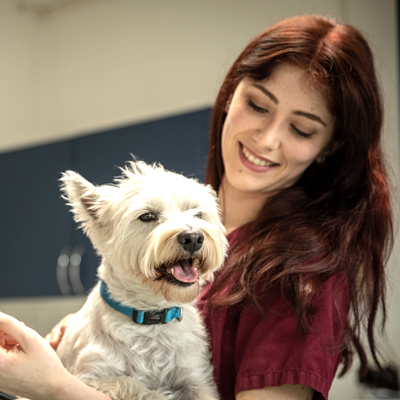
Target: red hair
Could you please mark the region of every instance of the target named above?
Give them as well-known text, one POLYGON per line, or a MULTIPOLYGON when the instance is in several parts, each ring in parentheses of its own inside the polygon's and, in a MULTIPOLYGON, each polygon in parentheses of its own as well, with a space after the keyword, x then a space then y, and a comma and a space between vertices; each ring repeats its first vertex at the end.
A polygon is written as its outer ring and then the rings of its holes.
POLYGON ((226 115, 226 106, 240 81, 246 77, 258 81, 267 80, 277 62, 288 62, 303 69, 309 82, 322 93, 335 120, 334 142, 336 148, 323 164, 313 163, 293 187, 285 189, 267 201, 256 220, 248 225, 246 243, 231 249, 231 256, 212 286, 208 299, 210 308, 240 304, 247 298, 262 312, 259 302, 260 295, 275 285, 279 285, 287 301, 292 304, 298 318, 298 326, 301 331, 308 332, 313 313, 312 297, 319 285, 335 274, 340 273, 349 292, 350 312, 347 321, 342 321, 344 330, 342 375, 348 370, 352 362, 353 354, 357 352, 361 362, 361 373, 367 370, 366 350, 361 338, 365 326, 370 351, 376 363, 380 367, 374 334, 378 310, 382 308, 385 320, 385 275, 384 268, 393 240, 391 209, 389 199, 389 183, 383 161, 380 141, 382 124, 382 107, 372 54, 369 46, 359 31, 352 27, 318 16, 303 16, 285 19, 258 36, 242 52, 226 76, 217 98, 211 122, 209 160, 207 168, 206 181, 218 191, 224 172, 221 150, 221 134, 226 115))

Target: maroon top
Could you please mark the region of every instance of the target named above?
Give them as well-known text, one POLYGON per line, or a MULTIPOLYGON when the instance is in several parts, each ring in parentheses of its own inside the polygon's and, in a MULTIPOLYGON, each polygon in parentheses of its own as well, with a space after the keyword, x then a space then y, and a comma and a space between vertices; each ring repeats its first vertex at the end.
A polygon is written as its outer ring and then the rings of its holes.
MULTIPOLYGON (((345 321, 348 313, 347 300, 347 290, 340 290, 341 295, 335 295, 339 280, 337 276, 333 276, 321 286, 314 298, 318 311, 312 323, 312 330, 306 335, 298 333, 296 317, 278 289, 267 294, 262 303, 268 318, 263 318, 250 304, 246 304, 241 308, 234 306, 218 311, 211 315, 206 312, 202 298, 211 286, 206 286, 199 299, 199 306, 203 313, 206 325, 211 338, 215 379, 223 400, 233 400, 237 393, 245 390, 260 389, 267 386, 279 386, 283 384, 300 384, 308 386, 315 390, 314 400, 326 399, 341 357, 341 352, 337 346, 342 330, 338 319, 345 321)), ((228 236, 229 243, 243 239, 239 228, 228 236)))

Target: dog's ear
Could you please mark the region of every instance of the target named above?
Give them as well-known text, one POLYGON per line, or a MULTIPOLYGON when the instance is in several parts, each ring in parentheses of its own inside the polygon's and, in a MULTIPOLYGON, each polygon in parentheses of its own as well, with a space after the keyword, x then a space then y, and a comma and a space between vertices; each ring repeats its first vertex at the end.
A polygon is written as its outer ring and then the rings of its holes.
POLYGON ((76 172, 70 171, 66 171, 62 176, 60 180, 62 182, 61 186, 62 196, 67 201, 75 216, 75 220, 84 224, 90 220, 97 220, 99 216, 98 213, 101 206, 101 194, 97 187, 93 185, 76 172))

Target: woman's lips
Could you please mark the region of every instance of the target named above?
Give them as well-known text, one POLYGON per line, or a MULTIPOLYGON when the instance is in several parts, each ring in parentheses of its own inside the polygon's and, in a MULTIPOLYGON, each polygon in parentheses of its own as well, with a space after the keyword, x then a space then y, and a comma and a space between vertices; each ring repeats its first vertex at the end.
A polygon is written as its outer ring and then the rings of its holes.
POLYGON ((268 171, 272 168, 280 165, 272 162, 264 158, 259 157, 241 143, 240 142, 239 151, 239 156, 243 164, 249 169, 256 172, 264 172, 268 171))

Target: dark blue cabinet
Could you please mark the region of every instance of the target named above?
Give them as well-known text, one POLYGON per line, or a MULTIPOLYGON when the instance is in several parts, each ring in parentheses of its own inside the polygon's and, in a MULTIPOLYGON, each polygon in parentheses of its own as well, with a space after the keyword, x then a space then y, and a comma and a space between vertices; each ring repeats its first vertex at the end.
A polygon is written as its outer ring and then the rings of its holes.
MULTIPOLYGON (((76 226, 64 201, 60 198, 59 181, 62 171, 69 169, 75 170, 93 183, 102 184, 111 182, 114 177, 120 173, 118 168, 128 160, 132 159, 131 154, 147 162, 160 162, 165 168, 204 180, 208 145, 208 136, 210 108, 199 111, 90 135, 62 142, 9 153, 0 155, 0 266, 1 270, 0 283, 0 297, 31 296, 48 296, 61 295, 57 273, 57 265, 60 272, 59 256, 66 252, 68 248, 83 250, 80 266, 79 278, 86 293, 92 287, 96 279, 96 271, 99 261, 89 241, 76 226)), ((71 285, 72 275, 66 271, 65 279, 72 295, 76 286, 71 285)))
POLYGON ((54 273, 56 262, 62 246, 69 241, 69 233, 72 227, 69 216, 65 212, 65 205, 60 196, 59 185, 60 171, 64 170, 69 167, 70 152, 69 143, 65 142, 0 155, 0 266, 1 270, 0 283, 0 297, 19 296, 26 296, 55 295, 60 294, 54 273))

